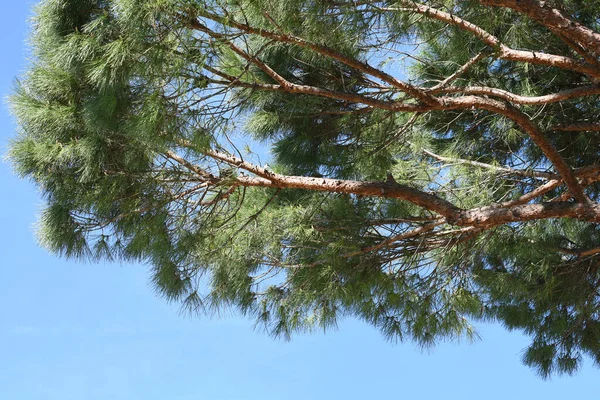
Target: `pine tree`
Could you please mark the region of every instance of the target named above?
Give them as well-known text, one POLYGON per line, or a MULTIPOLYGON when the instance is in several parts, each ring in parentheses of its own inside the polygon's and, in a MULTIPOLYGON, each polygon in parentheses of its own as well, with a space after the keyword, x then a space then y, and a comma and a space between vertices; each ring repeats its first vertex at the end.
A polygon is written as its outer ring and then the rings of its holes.
POLYGON ((37 6, 31 42, 34 58, 27 73, 16 83, 11 102, 20 130, 8 154, 20 176, 31 178, 42 190, 47 204, 40 219, 41 244, 62 256, 91 259, 119 259, 148 262, 157 292, 192 313, 231 308, 253 318, 272 335, 289 338, 294 332, 330 328, 342 317, 355 316, 377 327, 390 340, 408 339, 426 347, 442 340, 476 337, 471 321, 493 320, 531 335, 532 342, 523 359, 543 375, 575 372, 585 355, 600 365, 600 152, 600 102, 600 2, 580 0, 71 0, 44 0, 37 6), (240 150, 244 141, 266 147, 272 155, 268 167, 250 149, 240 150))

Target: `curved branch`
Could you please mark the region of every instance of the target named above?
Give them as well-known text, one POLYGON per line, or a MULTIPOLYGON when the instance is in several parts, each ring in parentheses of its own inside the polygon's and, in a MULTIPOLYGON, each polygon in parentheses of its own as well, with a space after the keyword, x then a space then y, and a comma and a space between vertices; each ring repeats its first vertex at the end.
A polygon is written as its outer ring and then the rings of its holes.
POLYGON ((550 6, 547 1, 531 0, 479 0, 479 2, 486 5, 509 8, 524 14, 528 16, 547 28, 551 31, 559 36, 564 36, 581 45, 583 48, 592 50, 596 55, 600 55, 600 33, 593 30, 567 17, 559 10, 550 6))
POLYGON ((268 178, 261 178, 245 176, 236 177, 236 183, 242 186, 257 187, 265 187, 285 189, 299 189, 366 196, 392 198, 407 201, 448 218, 454 219, 459 215, 460 209, 446 200, 434 195, 409 186, 399 184, 393 181, 373 182, 335 179, 315 177, 293 176, 282 175, 270 172, 268 178))
POLYGON ((532 51, 516 50, 505 45, 495 36, 486 31, 482 28, 472 23, 457 16, 426 5, 407 0, 401 0, 402 8, 387 7, 376 7, 383 11, 412 11, 423 15, 455 26, 472 34, 490 47, 498 52, 498 58, 510 61, 524 62, 541 65, 551 66, 574 71, 600 79, 600 69, 595 66, 567 57, 563 56, 532 51))
MULTIPOLYGON (((306 48, 342 63, 364 73, 375 77, 406 93, 422 102, 426 104, 432 104, 436 102, 435 98, 428 94, 423 90, 405 82, 399 80, 390 75, 385 72, 373 67, 367 63, 344 55, 328 47, 310 42, 304 39, 292 35, 274 32, 260 28, 256 28, 209 12, 204 10, 199 10, 198 15, 223 25, 235 28, 247 33, 253 34, 279 42, 293 44, 303 48, 306 48)), ((198 29, 203 29, 204 25, 194 19, 190 22, 192 27, 198 29)))
MULTIPOLYGON (((561 179, 553 179, 540 186, 516 199, 501 203, 497 206, 505 208, 525 204, 557 188, 563 183, 561 179)), ((587 186, 599 180, 600 180, 599 171, 600 173, 600 166, 593 165, 588 167, 581 168, 575 171, 575 173, 583 186, 587 186)), ((570 197, 568 192, 566 196, 562 196, 556 200, 560 201, 568 201, 570 197)))
MULTIPOLYGON (((257 176, 249 176, 242 174, 236 177, 227 177, 231 192, 237 186, 285 189, 299 189, 398 199, 410 202, 430 211, 438 213, 444 218, 416 230, 408 235, 417 234, 444 223, 475 228, 487 228, 508 223, 553 218, 572 218, 584 221, 600 223, 600 204, 588 202, 583 204, 564 201, 555 201, 538 204, 524 204, 529 201, 544 194, 560 185, 561 180, 552 180, 516 200, 494 205, 465 210, 460 209, 448 201, 437 196, 408 186, 399 184, 392 180, 381 182, 370 182, 311 177, 281 175, 260 167, 231 155, 212 150, 203 151, 205 155, 252 173, 257 176)), ((170 151, 167 156, 183 164, 190 170, 199 174, 201 179, 214 184, 220 184, 222 179, 208 174, 201 168, 185 160, 170 151)), ((583 177, 595 174, 597 179, 599 166, 581 168, 577 173, 583 177)), ((404 233, 393 239, 404 238, 404 233)), ((182 145, 194 147, 189 142, 182 145)))
MULTIPOLYGON (((277 82, 279 85, 256 83, 247 83, 240 81, 236 78, 230 81, 233 86, 270 90, 283 91, 291 93, 296 93, 336 99, 352 103, 361 103, 376 108, 393 111, 421 112, 431 110, 429 106, 414 104, 407 104, 399 102, 388 102, 379 100, 358 94, 328 90, 313 86, 296 84, 287 80, 258 58, 247 53, 230 41, 226 41, 226 45, 231 48, 234 52, 247 61, 255 65, 277 82)), ((194 20, 193 25, 194 29, 201 31, 216 39, 223 39, 222 35, 213 31, 206 26, 194 20)), ((234 78, 223 73, 221 76, 227 79, 234 78)))
POLYGON ((590 85, 566 90, 550 94, 538 96, 521 96, 505 90, 495 88, 480 86, 452 87, 440 90, 440 92, 447 93, 458 93, 470 95, 486 95, 500 98, 504 100, 509 101, 514 104, 525 105, 541 105, 554 103, 581 97, 596 95, 600 94, 600 85, 590 85))
MULTIPOLYGON (((588 200, 569 166, 565 162, 556 149, 545 138, 540 130, 529 119, 525 114, 503 103, 490 99, 473 96, 465 96, 458 98, 436 98, 434 103, 427 105, 409 105, 401 103, 389 103, 356 94, 335 92, 317 87, 295 84, 287 80, 258 58, 247 53, 230 41, 226 41, 227 45, 237 54, 249 62, 253 63, 281 85, 284 90, 293 93, 300 93, 332 98, 369 105, 375 107, 393 111, 418 111, 422 112, 431 110, 479 108, 497 113, 505 116, 517 123, 532 139, 555 167, 558 173, 563 177, 564 181, 577 201, 586 203, 588 200)), ((195 19, 190 22, 192 28, 202 31, 215 39, 223 40, 223 35, 215 32, 195 19)), ((286 37, 271 32, 265 35, 274 39, 286 40, 286 37)), ((260 30, 255 31, 243 24, 231 23, 252 30, 248 32, 260 34, 260 30)), ((219 17, 218 22, 223 18, 219 17)))

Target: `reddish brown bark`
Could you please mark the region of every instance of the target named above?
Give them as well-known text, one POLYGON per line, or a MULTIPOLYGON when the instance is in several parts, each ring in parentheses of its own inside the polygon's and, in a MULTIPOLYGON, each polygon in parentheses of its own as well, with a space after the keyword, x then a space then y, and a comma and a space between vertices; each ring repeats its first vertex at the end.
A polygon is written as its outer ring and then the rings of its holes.
MULTIPOLYGON (((359 181, 311 177, 282 175, 254 165, 231 155, 210 150, 205 153, 210 157, 254 174, 255 176, 240 175, 228 183, 233 188, 238 186, 286 189, 298 189, 397 199, 407 201, 444 217, 443 221, 453 225, 485 228, 509 223, 551 218, 572 218, 596 223, 600 222, 600 203, 575 203, 563 201, 557 201, 538 204, 524 204, 544 194, 560 185, 561 180, 552 180, 516 200, 479 208, 465 210, 438 196, 406 185, 399 184, 392 179, 380 182, 359 181)), ((168 156, 198 175, 200 181, 205 181, 213 185, 222 184, 222 180, 211 175, 173 153, 169 152, 168 156)), ((577 173, 586 185, 600 180, 599 166, 580 169, 577 173)))
MULTIPOLYGON (((493 52, 477 54, 434 87, 419 87, 397 79, 389 74, 362 61, 340 53, 324 45, 314 43, 279 29, 267 30, 201 10, 187 21, 190 27, 227 43, 231 49, 249 64, 254 64, 271 78, 272 82, 244 82, 244 76, 231 76, 209 65, 205 68, 229 86, 263 90, 272 90, 335 99, 350 105, 363 104, 362 112, 380 109, 395 112, 419 112, 454 110, 483 110, 506 117, 527 134, 542 151, 558 173, 505 170, 503 172, 546 181, 517 199, 475 209, 463 210, 440 196, 389 180, 382 182, 369 182, 312 177, 280 175, 227 154, 203 149, 206 156, 249 173, 228 181, 232 189, 238 186, 312 190, 366 196, 392 198, 410 202, 441 216, 444 223, 469 227, 478 230, 502 224, 548 218, 573 218, 593 222, 600 222, 600 205, 589 201, 583 188, 600 180, 596 166, 573 171, 531 118, 518 107, 523 105, 538 106, 600 94, 600 86, 593 84, 537 96, 524 96, 498 88, 478 86, 451 86, 458 78, 484 57, 554 67, 586 75, 593 82, 600 78, 600 69, 594 59, 588 52, 600 54, 600 34, 572 20, 561 11, 536 0, 479 0, 482 5, 511 8, 539 22, 566 42, 576 53, 574 59, 569 55, 543 53, 509 47, 498 38, 480 27, 458 16, 415 1, 400 1, 398 7, 379 7, 379 2, 362 2, 381 12, 411 12, 442 22, 469 33, 487 45, 493 52), (259 52, 252 54, 227 36, 212 30, 213 24, 221 25, 242 35, 257 35, 272 41, 304 48, 344 64, 369 77, 380 81, 359 93, 338 91, 291 82, 262 60, 259 52), (557 197, 556 201, 528 204, 564 184, 570 190, 557 197), (402 101, 377 96, 372 88, 385 89, 390 93, 402 91, 402 101), (205 26, 203 19, 212 21, 205 26)), ((600 130, 596 123, 576 123, 555 127, 556 131, 600 130)), ((194 166, 185 164, 185 160, 177 160, 212 185, 222 185, 222 181, 194 166)), ((475 161, 461 160, 475 168, 484 165, 475 161)), ((413 232, 430 232, 429 226, 413 232)), ((174 160, 177 154, 169 154, 174 160)))
POLYGON ((287 176, 271 173, 268 178, 260 178, 241 176, 236 179, 241 186, 249 186, 268 187, 286 189, 300 189, 367 196, 389 198, 394 198, 407 201, 447 217, 452 218, 456 216, 460 209, 449 202, 435 195, 404 185, 391 181, 378 182, 343 180, 324 178, 296 176, 287 176))
POLYGON ((598 223, 600 222, 600 204, 581 204, 565 202, 551 202, 549 203, 519 205, 511 207, 499 207, 491 206, 468 210, 461 212, 458 218, 452 223, 462 226, 471 226, 482 227, 498 225, 514 222, 521 222, 540 219, 557 218, 569 218, 598 223))
MULTIPOLYGON (((566 56, 530 51, 512 49, 501 42, 498 38, 476 25, 453 14, 445 12, 435 8, 409 0, 405 0, 400 3, 405 9, 425 15, 426 17, 435 19, 455 26, 474 35, 493 49, 497 50, 499 58, 511 61, 522 62, 549 66, 576 71, 594 77, 600 77, 600 69, 595 65, 591 65, 585 62, 579 61, 566 56)), ((489 1, 479 0, 484 4, 492 5, 493 0, 489 1)), ((397 11, 402 10, 397 8, 383 8, 384 10, 397 11)), ((518 3, 520 0, 516 0, 509 3, 518 3)))
POLYGON ((596 54, 600 54, 600 33, 597 32, 569 18, 560 10, 551 6, 549 2, 536 0, 478 0, 483 4, 492 6, 509 8, 527 15, 559 36, 565 36, 582 47, 591 51, 596 54))

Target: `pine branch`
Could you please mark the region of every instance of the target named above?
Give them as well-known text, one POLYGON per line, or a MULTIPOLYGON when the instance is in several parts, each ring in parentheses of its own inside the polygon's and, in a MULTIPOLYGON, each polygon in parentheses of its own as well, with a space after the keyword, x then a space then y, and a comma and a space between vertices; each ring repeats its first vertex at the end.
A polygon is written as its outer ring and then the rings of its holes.
POLYGON ((482 52, 480 52, 460 67, 457 71, 446 78, 439 83, 432 87, 427 90, 429 93, 436 94, 444 90, 447 86, 469 70, 472 66, 482 59, 489 55, 482 52))
MULTIPOLYGON (((249 25, 237 22, 230 18, 226 18, 219 15, 202 10, 199 10, 198 15, 224 25, 236 28, 244 32, 254 34, 277 41, 277 42, 294 44, 311 50, 330 58, 336 60, 368 75, 373 76, 381 80, 419 100, 426 104, 435 104, 437 101, 423 90, 401 81, 386 73, 369 65, 368 63, 351 58, 340 53, 326 46, 316 44, 295 36, 287 34, 274 32, 249 26, 249 25)), ((201 29, 202 24, 195 20, 192 20, 192 27, 201 29)))
POLYGON ((572 41, 579 44, 585 48, 591 50, 596 56, 600 55, 600 33, 597 32, 569 18, 560 10, 551 6, 547 1, 531 0, 479 0, 482 4, 499 7, 509 8, 527 15, 558 35, 567 37, 572 41))
POLYGON ((473 226, 477 227, 496 226, 516 222, 522 222, 542 219, 557 218, 569 218, 596 223, 600 223, 600 204, 596 203, 585 204, 565 202, 550 202, 538 204, 529 204, 506 207, 489 206, 463 211, 457 220, 452 223, 461 226, 473 226))
MULTIPOLYGON (((432 18, 455 26, 472 34, 486 44, 492 49, 497 51, 497 57, 509 61, 524 62, 541 65, 551 66, 574 71, 600 79, 600 69, 595 65, 591 65, 565 56, 538 52, 512 49, 501 42, 498 38, 476 25, 460 17, 423 4, 407 0, 403 0, 399 2, 404 6, 399 8, 391 7, 374 7, 379 10, 396 12, 399 11, 412 11, 423 15, 427 18, 432 18)), ((485 4, 492 3, 493 0, 486 2, 479 0, 485 4)), ((518 3, 520 0, 514 0, 509 3, 518 3)))
POLYGON ((445 93, 457 93, 469 95, 485 95, 499 98, 518 105, 541 105, 550 104, 582 97, 592 96, 600 94, 600 85, 590 85, 571 89, 569 89, 554 93, 540 96, 523 96, 515 94, 505 90, 495 88, 479 86, 453 87, 442 89, 437 92, 445 93))
POLYGON ((538 171, 517 169, 502 167, 476 161, 464 159, 440 156, 426 149, 422 149, 423 152, 433 158, 439 161, 455 164, 460 164, 469 165, 485 169, 489 169, 506 174, 527 177, 546 179, 555 179, 557 175, 538 171))
MULTIPOLYGON (((398 112, 403 111, 409 112, 426 111, 430 107, 419 105, 414 105, 397 102, 387 102, 356 94, 344 92, 337 92, 313 86, 305 85, 295 84, 287 80, 258 58, 258 57, 250 55, 232 42, 225 42, 234 52, 247 61, 257 66, 277 82, 279 86, 275 85, 261 84, 248 84, 234 80, 230 81, 232 85, 257 89, 280 90, 291 93, 295 93, 330 98, 352 103, 358 103, 385 110, 398 112)), ((191 25, 196 29, 204 32, 215 38, 221 39, 222 36, 196 21, 191 25)))
POLYGON ((573 172, 556 149, 544 136, 538 127, 532 122, 528 116, 520 111, 501 102, 489 99, 467 96, 456 98, 444 99, 443 103, 448 109, 472 107, 494 112, 505 116, 513 121, 525 131, 542 151, 554 166, 562 178, 577 201, 584 203, 589 201, 587 197, 584 193, 573 172))
POLYGON ((600 131, 600 124, 592 123, 578 123, 576 124, 560 125, 552 127, 548 130, 553 131, 575 132, 586 131, 600 131))

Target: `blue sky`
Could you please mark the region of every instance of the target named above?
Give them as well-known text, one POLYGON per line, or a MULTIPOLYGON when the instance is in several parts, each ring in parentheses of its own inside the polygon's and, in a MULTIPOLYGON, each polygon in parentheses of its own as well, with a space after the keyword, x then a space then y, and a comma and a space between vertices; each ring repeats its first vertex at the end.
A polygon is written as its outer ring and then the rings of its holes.
MULTIPOLYGON (((4 161, 0 166, 0 346, 0 399, 23 400, 93 400, 97 399, 126 400, 169 400, 338 399, 421 398, 466 399, 483 397, 487 399, 528 398, 559 399, 598 396, 600 372, 589 361, 575 377, 557 377, 545 382, 520 363, 521 352, 529 340, 516 332, 508 333, 499 325, 478 324, 482 340, 474 344, 443 344, 425 353, 411 343, 392 345, 370 326, 355 320, 344 321, 336 332, 297 336, 290 342, 274 340, 252 328, 252 322, 233 316, 190 319, 179 315, 177 306, 167 304, 152 292, 145 266, 113 263, 87 264, 57 258, 38 247, 34 234, 34 223, 42 202, 33 185, 14 176, 4 161)), ((0 27, 2 58, 0 62, 0 93, 5 99, 15 77, 24 71, 27 61, 26 39, 32 1, 4 1, 0 7, 4 20, 0 27)), ((0 153, 6 153, 7 140, 16 133, 4 101, 0 110, 0 153)))

